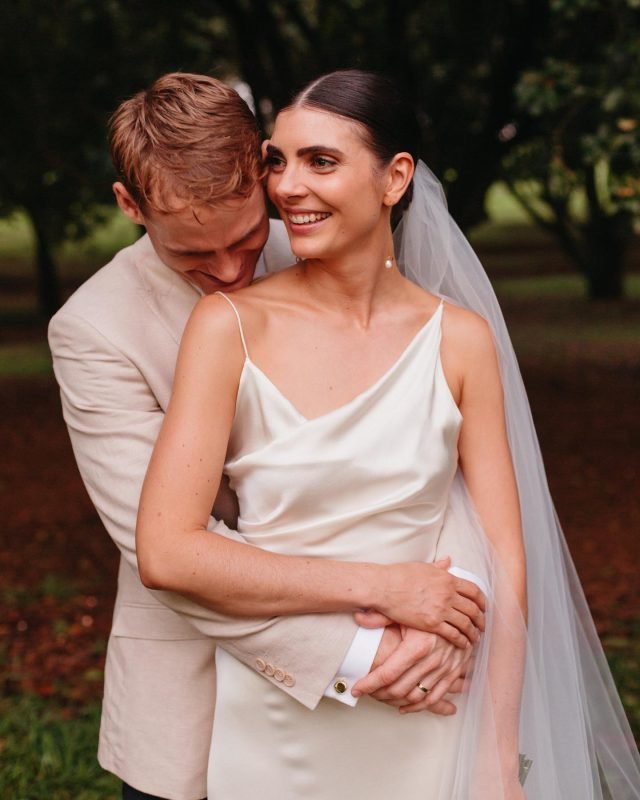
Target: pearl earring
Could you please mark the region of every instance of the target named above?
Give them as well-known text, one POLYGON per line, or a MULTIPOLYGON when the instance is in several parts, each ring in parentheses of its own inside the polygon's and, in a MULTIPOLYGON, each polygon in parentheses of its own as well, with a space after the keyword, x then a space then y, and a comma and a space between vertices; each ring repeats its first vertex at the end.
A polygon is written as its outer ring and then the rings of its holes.
POLYGON ((394 265, 393 259, 390 255, 384 262, 384 267, 387 269, 392 269, 394 265))

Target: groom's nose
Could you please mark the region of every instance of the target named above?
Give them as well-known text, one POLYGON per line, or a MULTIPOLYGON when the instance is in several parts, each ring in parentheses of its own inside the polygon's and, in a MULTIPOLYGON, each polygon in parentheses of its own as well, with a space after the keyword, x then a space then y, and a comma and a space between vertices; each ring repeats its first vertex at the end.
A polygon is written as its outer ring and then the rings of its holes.
POLYGON ((243 254, 225 251, 220 251, 216 256, 215 262, 211 265, 210 270, 218 279, 226 283, 233 282, 238 276, 243 268, 243 254))

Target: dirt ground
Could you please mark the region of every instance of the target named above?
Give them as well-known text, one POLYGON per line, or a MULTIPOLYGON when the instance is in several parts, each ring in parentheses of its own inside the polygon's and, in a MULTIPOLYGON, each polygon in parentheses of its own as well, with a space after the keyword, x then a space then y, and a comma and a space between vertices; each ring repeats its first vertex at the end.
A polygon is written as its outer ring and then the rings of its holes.
MULTIPOLYGON (((0 497, 5 523, 0 533, 0 596, 4 607, 0 616, 0 685, 7 694, 33 690, 67 704, 70 712, 79 704, 100 697, 105 640, 109 630, 116 575, 117 553, 98 519, 79 479, 61 415, 57 390, 53 376, 0 379, 0 441, 4 450, 0 468, 0 497)), ((638 448, 640 441, 640 418, 637 407, 640 368, 628 360, 595 369, 579 363, 559 370, 540 359, 522 364, 553 497, 600 633, 608 642, 624 647, 640 632, 640 582, 638 575, 640 506, 638 448)))

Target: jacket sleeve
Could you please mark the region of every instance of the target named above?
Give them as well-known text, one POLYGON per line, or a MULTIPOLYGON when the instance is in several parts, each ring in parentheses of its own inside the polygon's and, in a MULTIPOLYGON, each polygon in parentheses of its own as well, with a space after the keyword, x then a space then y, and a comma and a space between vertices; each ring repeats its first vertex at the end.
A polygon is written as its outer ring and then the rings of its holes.
MULTIPOLYGON (((176 613, 194 629, 195 637, 208 637, 251 668, 264 672, 265 661, 287 665, 289 674, 295 676, 293 687, 271 676, 266 677, 308 707, 313 708, 334 676, 358 629, 350 614, 321 614, 263 619, 232 618, 205 608, 183 597, 170 593, 147 590, 138 580, 135 550, 135 529, 139 497, 147 467, 164 415, 140 369, 86 320, 63 310, 53 318, 49 328, 49 338, 56 378, 59 384, 64 417, 79 470, 90 497, 106 529, 131 569, 135 571, 139 591, 147 594, 150 604, 158 601, 176 613)), ((211 526, 224 535, 240 540, 242 536, 212 519, 211 526)))

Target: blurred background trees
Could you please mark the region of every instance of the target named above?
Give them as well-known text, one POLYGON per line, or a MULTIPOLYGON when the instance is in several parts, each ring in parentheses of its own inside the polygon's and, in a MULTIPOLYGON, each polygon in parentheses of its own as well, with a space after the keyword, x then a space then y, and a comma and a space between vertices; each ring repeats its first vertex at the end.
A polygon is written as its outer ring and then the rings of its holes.
POLYGON ((56 281, 55 252, 62 241, 84 236, 106 213, 112 177, 104 140, 107 117, 120 101, 168 70, 205 72, 224 79, 245 81, 251 88, 262 127, 268 131, 274 113, 301 84, 326 70, 355 66, 383 71, 396 79, 417 108, 424 134, 424 157, 445 184, 452 212, 465 229, 483 220, 485 191, 497 180, 503 180, 537 223, 553 234, 584 277, 592 298, 610 298, 622 295, 625 258, 640 211, 638 114, 640 102, 640 0, 321 0, 158 0, 155 4, 81 0, 61 0, 45 5, 28 0, 5 4, 0 42, 4 123, 0 132, 0 215, 19 209, 28 214, 36 238, 41 310, 49 315, 61 301, 56 281))
POLYGON ((504 175, 513 193, 540 225, 552 233, 586 279, 591 298, 616 298, 622 294, 625 259, 640 212, 640 6, 639 0, 556 0, 552 5, 551 23, 544 38, 538 43, 538 65, 524 71, 515 86, 517 128, 514 148, 504 160, 504 175))

